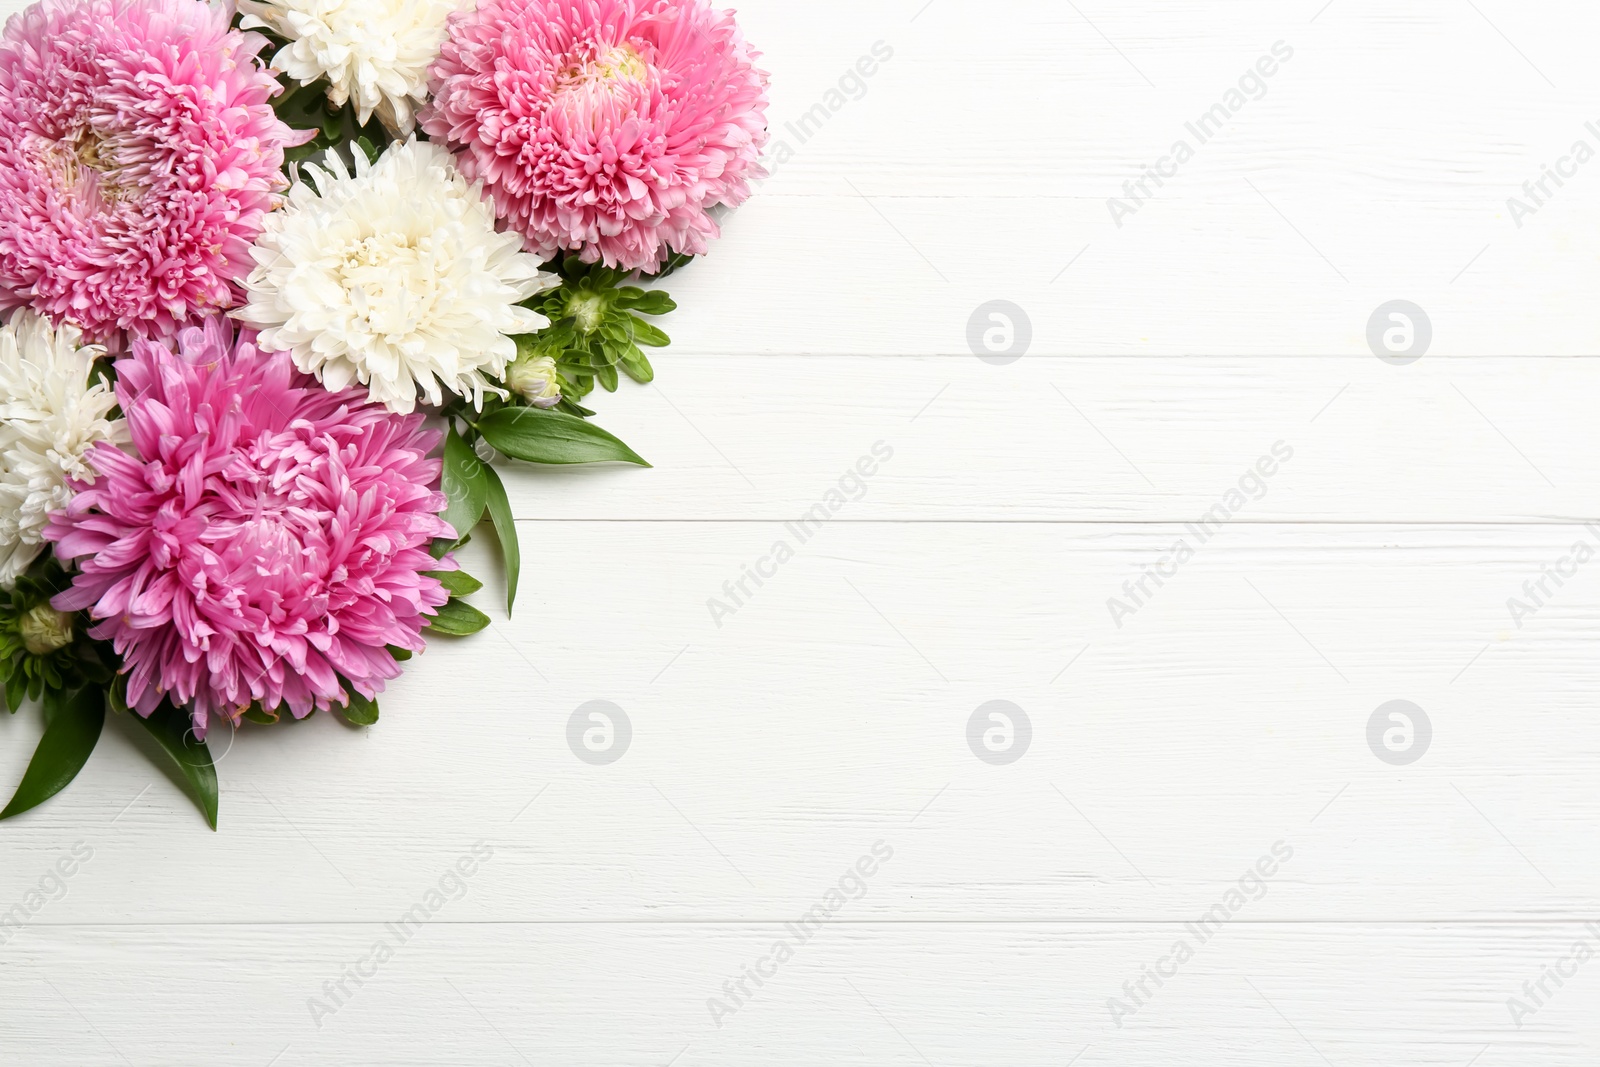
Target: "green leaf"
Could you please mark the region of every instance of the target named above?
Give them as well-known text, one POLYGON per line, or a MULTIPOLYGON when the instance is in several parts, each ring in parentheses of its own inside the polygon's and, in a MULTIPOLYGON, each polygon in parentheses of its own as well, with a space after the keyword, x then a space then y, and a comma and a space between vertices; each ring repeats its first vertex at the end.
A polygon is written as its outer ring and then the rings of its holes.
POLYGON ((504 484, 492 467, 485 467, 489 483, 488 511, 501 546, 507 585, 507 608, 509 617, 513 608, 520 576, 520 547, 517 530, 504 484))
POLYGON ((27 687, 27 679, 23 670, 19 666, 7 679, 5 685, 6 700, 9 710, 13 714, 17 711, 25 700, 27 687))
POLYGON ((377 723, 379 716, 379 709, 376 701, 365 697, 347 685, 348 705, 337 709, 350 724, 357 726, 369 726, 377 723))
POLYGON ((549 464, 576 464, 615 461, 625 462, 648 467, 648 463, 618 438, 589 422, 557 411, 526 407, 500 409, 483 418, 478 425, 485 439, 497 450, 511 457, 531 462, 549 464))
POLYGON ((630 344, 622 353, 622 367, 634 380, 643 384, 652 381, 654 377, 654 370, 645 354, 636 346, 630 344))
POLYGON ((429 629, 435 632, 456 636, 466 636, 479 632, 490 624, 489 617, 477 609, 460 600, 452 599, 439 608, 429 623, 429 629))
POLYGON ((397 662, 404 662, 413 658, 413 654, 410 650, 397 646, 389 645, 385 648, 397 662))
POLYGON ((458 539, 466 537, 482 518, 487 501, 488 487, 483 463, 452 426, 447 434, 443 459, 443 490, 449 501, 444 517, 454 530, 458 539))
POLYGON ((169 701, 164 701, 148 719, 135 714, 135 719, 143 725, 176 763, 193 789, 193 797, 211 828, 216 831, 218 823, 218 781, 210 752, 205 743, 194 736, 190 714, 176 707, 169 701))
POLYGON ((636 344, 652 347, 667 347, 670 343, 670 337, 655 326, 636 316, 629 316, 629 325, 633 333, 633 339, 636 344))
POLYGON ((257 705, 253 705, 243 713, 243 718, 253 723, 268 726, 277 725, 281 719, 276 711, 269 711, 257 705))
POLYGON ((107 691, 107 701, 112 711, 116 713, 128 713, 130 709, 126 701, 126 675, 118 674, 113 679, 107 691))
POLYGON ((595 373, 603 388, 610 392, 616 392, 619 380, 615 365, 615 358, 608 353, 606 360, 595 365, 595 373))
POLYGON ((451 595, 456 597, 469 595, 478 591, 483 587, 483 583, 465 572, 460 570, 427 572, 429 576, 435 578, 451 595))
POLYGON ((666 292, 659 290, 647 290, 634 286, 626 286, 617 288, 614 303, 616 308, 624 310, 632 310, 642 314, 655 315, 663 315, 676 310, 677 304, 666 292))
POLYGON ((0 814, 0 819, 6 819, 31 809, 60 792, 77 776, 97 744, 104 724, 106 702, 104 690, 86 686, 70 696, 54 691, 45 693, 47 708, 47 726, 20 784, 7 806, 0 814))
POLYGON ((676 310, 678 304, 666 293, 659 290, 647 290, 641 296, 632 301, 632 309, 643 314, 656 315, 663 315, 676 310))

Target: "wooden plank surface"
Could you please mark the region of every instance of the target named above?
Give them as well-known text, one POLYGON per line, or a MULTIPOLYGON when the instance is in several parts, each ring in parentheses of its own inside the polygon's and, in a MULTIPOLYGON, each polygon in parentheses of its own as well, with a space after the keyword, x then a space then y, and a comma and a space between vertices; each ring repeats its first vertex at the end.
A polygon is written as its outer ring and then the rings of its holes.
MULTIPOLYGON (((513 471, 508 480, 524 543, 523 594, 513 619, 483 591, 492 630, 430 649, 384 699, 380 725, 356 732, 325 719, 221 739, 222 827, 214 836, 117 721, 71 792, 0 829, 0 1063, 34 1065, 607 1065, 891 1064, 1589 1067, 1600 1045, 1593 1011, 1598 921, 1600 540, 1598 164, 1573 160, 1577 140, 1600 149, 1594 10, 1579 3, 1191 0, 746 1, 740 19, 774 73, 773 131, 790 149, 711 255, 677 276, 657 384, 597 398, 601 421, 655 463, 653 470, 513 471), (1373 354, 1369 320, 1395 299, 1420 306, 1432 332, 1426 355, 1402 366, 1373 354), (1009 363, 981 343, 993 300, 1029 338, 1009 363), (1203 142, 1187 128, 1237 88, 1241 103, 1203 142), (1138 197, 1124 188, 1157 164, 1177 172, 1138 197)), ((0 781, 19 775, 40 727, 25 715, 0 718, 0 781)), ((487 536, 467 551, 468 567, 492 575, 487 536)))

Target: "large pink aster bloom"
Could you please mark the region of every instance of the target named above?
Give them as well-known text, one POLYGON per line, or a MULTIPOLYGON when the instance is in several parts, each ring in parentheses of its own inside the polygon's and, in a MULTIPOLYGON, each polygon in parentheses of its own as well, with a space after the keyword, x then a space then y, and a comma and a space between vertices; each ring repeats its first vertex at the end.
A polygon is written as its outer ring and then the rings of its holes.
POLYGON ((43 0, 7 21, 0 43, 0 313, 25 304, 57 321, 76 322, 94 341, 116 343, 116 331, 163 337, 199 313, 233 305, 252 263, 248 250, 284 186, 283 148, 306 141, 311 133, 294 131, 278 120, 268 100, 281 87, 255 59, 266 38, 229 29, 229 12, 199 0, 43 0))
POLYGON ((706 209, 747 199, 750 179, 761 176, 758 158, 766 139, 766 74, 753 65, 759 55, 748 47, 729 12, 714 10, 707 0, 481 0, 475 11, 456 14, 429 83, 435 99, 421 117, 426 133, 457 150, 462 173, 485 183, 503 220, 526 238, 528 249, 548 258, 563 250, 580 250, 583 259, 625 269, 654 268, 672 252, 703 253, 719 228, 706 209))
POLYGON ((420 652, 422 626, 449 597, 429 571, 454 568, 429 556, 430 540, 453 533, 440 516, 447 499, 434 488, 441 462, 427 457, 440 438, 416 416, 396 416, 358 392, 332 393, 294 368, 288 355, 259 353, 247 332, 236 341, 221 317, 179 331, 175 352, 153 341, 135 340, 132 355, 117 362, 117 388, 136 456, 105 443, 89 453, 88 461, 102 476, 79 492, 45 531, 60 559, 77 561, 81 572, 54 603, 60 610, 89 610, 97 622, 90 634, 111 642, 124 660, 129 704, 147 716, 166 698, 189 709, 202 737, 210 716, 236 720, 254 702, 300 716, 347 701, 343 680, 369 698, 400 671, 386 645, 420 652))

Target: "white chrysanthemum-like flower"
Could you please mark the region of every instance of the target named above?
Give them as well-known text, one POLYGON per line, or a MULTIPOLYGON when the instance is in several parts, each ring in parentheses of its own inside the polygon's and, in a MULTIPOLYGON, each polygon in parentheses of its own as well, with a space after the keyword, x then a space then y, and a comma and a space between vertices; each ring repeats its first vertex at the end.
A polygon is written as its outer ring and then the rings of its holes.
POLYGON ((374 399, 403 414, 415 410, 419 389, 430 404, 442 403, 441 386, 481 404, 485 390, 504 395, 496 383, 518 352, 512 335, 537 332, 550 324, 545 317, 517 303, 560 283, 558 276, 542 271, 539 257, 523 252, 519 235, 496 232, 494 212, 478 185, 465 181, 442 146, 414 140, 394 144, 372 165, 357 148, 353 175, 337 155, 329 155, 328 170, 308 166, 314 184, 296 182, 283 209, 267 216, 266 229, 251 251, 257 265, 246 281, 249 303, 231 314, 259 331, 262 349, 290 353, 296 366, 336 392, 360 381, 374 399))
POLYGON ((17 311, 0 330, 0 587, 9 588, 42 552, 48 513, 64 508, 73 494, 68 479, 92 482, 96 474, 84 457, 97 442, 108 441, 121 445, 129 442, 124 421, 108 417, 118 401, 112 389, 101 381, 89 381, 95 358, 104 352, 97 346, 82 346, 80 329, 67 324, 56 330, 48 320, 27 309, 17 311))
POLYGON ((428 72, 445 38, 449 16, 464 5, 462 0, 239 0, 243 28, 265 28, 290 42, 275 55, 272 65, 303 85, 326 76, 330 84, 329 99, 337 108, 352 100, 364 125, 375 112, 391 132, 404 135, 413 129, 415 115, 427 98, 428 72))

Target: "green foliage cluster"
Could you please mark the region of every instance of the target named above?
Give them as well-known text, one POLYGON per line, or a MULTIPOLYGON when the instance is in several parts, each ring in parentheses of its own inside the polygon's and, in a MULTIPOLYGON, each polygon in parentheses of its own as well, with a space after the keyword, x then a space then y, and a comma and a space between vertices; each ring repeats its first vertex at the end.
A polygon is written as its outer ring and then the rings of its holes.
POLYGON ((629 274, 597 264, 585 264, 575 255, 568 255, 557 265, 563 284, 524 303, 550 320, 551 325, 538 334, 519 338, 519 355, 554 357, 563 380, 563 410, 580 415, 593 414, 576 403, 591 393, 597 383, 613 393, 619 385, 619 368, 636 382, 649 383, 655 374, 643 348, 665 348, 671 340, 660 328, 640 316, 660 316, 675 310, 677 305, 665 292, 624 284, 629 274))
POLYGON ((46 554, 25 573, 9 593, 0 592, 0 682, 3 686, 7 705, 13 714, 27 699, 41 700, 47 691, 62 692, 75 690, 89 684, 106 685, 112 676, 109 649, 83 635, 83 620, 77 615, 57 612, 50 605, 51 598, 68 587, 68 578, 53 558, 46 554), (41 644, 40 627, 45 625, 60 632, 66 643, 51 649, 41 644))

